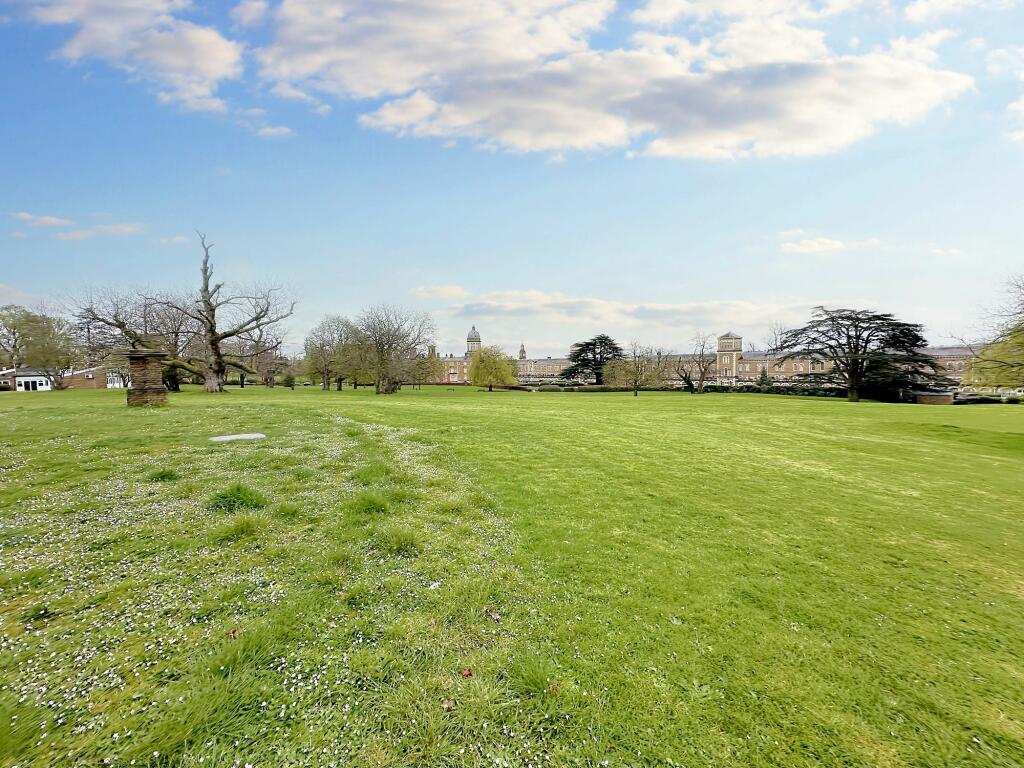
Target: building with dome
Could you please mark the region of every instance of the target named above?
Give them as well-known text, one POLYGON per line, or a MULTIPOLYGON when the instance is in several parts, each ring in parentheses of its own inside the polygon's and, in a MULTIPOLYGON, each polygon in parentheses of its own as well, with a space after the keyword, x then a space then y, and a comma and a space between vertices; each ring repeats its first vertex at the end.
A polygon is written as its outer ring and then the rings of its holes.
MULTIPOLYGON (((730 385, 756 382, 764 372, 771 381, 784 384, 795 383, 808 374, 823 374, 832 368, 829 361, 808 357, 795 357, 780 361, 778 355, 764 351, 743 351, 743 337, 729 331, 717 338, 717 348, 708 354, 713 357, 707 382, 730 385)), ((452 354, 440 357, 432 345, 428 354, 439 361, 438 372, 432 383, 470 384, 469 371, 472 355, 482 348, 482 337, 474 325, 467 334, 465 354, 459 356, 452 354)), ((519 382, 525 384, 539 384, 562 380, 562 372, 572 363, 567 357, 529 358, 524 342, 519 349, 517 364, 519 382)), ((961 383, 973 354, 969 347, 935 347, 922 350, 938 360, 941 373, 961 383)), ((670 361, 684 361, 695 356, 685 354, 671 356, 670 361)), ((672 378, 679 382, 678 374, 672 373, 672 378)))
POLYGON ((431 383, 469 384, 469 368, 473 354, 481 349, 482 344, 481 335, 473 325, 467 336, 467 345, 465 354, 459 357, 454 354, 438 355, 436 347, 432 345, 428 348, 428 357, 435 358, 439 361, 438 373, 431 383))

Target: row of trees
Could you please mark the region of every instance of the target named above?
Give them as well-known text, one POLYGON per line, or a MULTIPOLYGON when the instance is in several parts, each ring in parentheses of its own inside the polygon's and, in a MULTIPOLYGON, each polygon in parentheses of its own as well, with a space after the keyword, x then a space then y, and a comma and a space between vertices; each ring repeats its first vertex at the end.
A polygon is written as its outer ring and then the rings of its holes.
POLYGON ((339 390, 346 380, 356 386, 373 384, 378 394, 393 394, 406 382, 422 384, 439 375, 439 360, 427 353, 436 330, 429 315, 389 305, 378 305, 365 310, 354 320, 336 315, 328 315, 312 329, 304 340, 304 366, 306 374, 320 382, 323 389, 330 389, 332 381, 339 390))
POLYGON ((625 350, 607 334, 599 334, 591 339, 573 344, 569 353, 570 365, 562 371, 562 377, 571 380, 594 381, 596 385, 606 385, 632 389, 636 395, 642 388, 661 386, 678 379, 691 392, 702 392, 715 369, 716 353, 713 336, 699 331, 693 338, 691 351, 684 353, 669 352, 661 348, 644 345, 635 339, 625 350))
MULTIPOLYGON (((443 361, 433 352, 434 324, 429 315, 389 305, 378 305, 364 310, 355 320, 336 315, 325 316, 304 339, 304 372, 325 390, 334 386, 339 390, 347 381, 357 388, 362 385, 372 384, 378 394, 393 394, 406 382, 418 387, 425 383, 442 380, 444 369, 443 361)), ((494 386, 511 385, 517 382, 517 364, 499 348, 491 346, 482 348, 473 354, 468 375, 473 383, 492 390, 494 386)))
MULTIPOLYGON (((808 358, 828 362, 823 371, 806 373, 803 378, 809 382, 842 386, 851 401, 858 401, 863 394, 886 398, 900 390, 946 386, 952 383, 941 375, 937 361, 922 351, 927 345, 921 325, 904 322, 887 313, 859 310, 817 307, 805 325, 792 329, 773 327, 761 377, 764 384, 770 383, 767 366, 797 358, 808 358)), ((567 377, 593 379, 596 383, 631 389, 636 395, 643 388, 661 386, 673 380, 680 380, 692 392, 701 392, 715 367, 716 357, 710 336, 700 333, 694 338, 692 352, 685 354, 676 354, 635 341, 625 351, 605 334, 573 346, 570 355, 571 365, 562 373, 567 377)))
POLYGON ((154 348, 164 352, 164 381, 170 389, 177 390, 183 377, 202 381, 208 392, 222 392, 230 368, 237 371, 243 386, 248 375, 271 385, 289 362, 281 354, 283 334, 282 322, 293 314, 294 306, 277 287, 234 287, 215 281, 211 256, 212 246, 201 233, 198 238, 203 252, 199 283, 195 290, 178 293, 123 292, 111 289, 92 291, 73 301, 64 314, 15 306, 0 307, 0 353, 4 366, 42 369, 58 389, 68 369, 98 367, 121 376, 126 384, 129 377, 127 351, 142 348, 154 348))

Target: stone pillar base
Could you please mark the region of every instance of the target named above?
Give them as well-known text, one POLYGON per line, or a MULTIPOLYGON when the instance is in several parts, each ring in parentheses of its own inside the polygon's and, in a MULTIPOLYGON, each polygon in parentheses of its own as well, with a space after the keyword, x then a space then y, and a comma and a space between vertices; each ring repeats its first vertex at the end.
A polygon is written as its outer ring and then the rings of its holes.
POLYGON ((127 402, 128 406, 159 405, 167 403, 167 389, 164 387, 149 387, 141 388, 129 388, 127 391, 127 402))

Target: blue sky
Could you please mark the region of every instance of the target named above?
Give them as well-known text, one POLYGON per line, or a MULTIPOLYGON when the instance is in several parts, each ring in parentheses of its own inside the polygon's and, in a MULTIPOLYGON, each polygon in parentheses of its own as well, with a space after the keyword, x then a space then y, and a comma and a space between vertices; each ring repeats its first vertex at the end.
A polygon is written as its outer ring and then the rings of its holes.
POLYGON ((540 355, 561 355, 571 341, 598 332, 684 350, 697 329, 761 340, 770 322, 798 323, 816 303, 873 306, 924 324, 935 342, 974 333, 1006 277, 1024 266, 1024 4, 1008 0, 653 0, 628 4, 605 0, 383 0, 190 3, 185 0, 43 0, 0 4, 0 303, 56 301, 99 285, 174 287, 191 284, 197 272, 196 228, 215 241, 215 268, 229 281, 285 284, 301 303, 289 331, 294 342, 325 312, 354 315, 369 302, 403 303, 433 312, 443 350, 459 351, 471 323, 491 342, 540 355))

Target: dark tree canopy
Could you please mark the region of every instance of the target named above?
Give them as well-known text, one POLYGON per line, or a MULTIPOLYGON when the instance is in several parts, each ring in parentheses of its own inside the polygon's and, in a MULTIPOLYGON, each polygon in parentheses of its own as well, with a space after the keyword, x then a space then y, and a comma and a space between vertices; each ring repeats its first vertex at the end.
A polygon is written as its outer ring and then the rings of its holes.
POLYGON ((798 357, 818 358, 832 363, 832 371, 815 375, 846 387, 849 401, 857 401, 863 393, 883 396, 902 389, 948 383, 937 372, 938 367, 935 360, 922 352, 928 343, 922 333, 922 326, 897 320, 892 314, 861 310, 816 307, 807 325, 784 332, 779 350, 782 360, 798 357))
POLYGON ((562 376, 568 379, 583 379, 592 378, 599 384, 604 384, 604 367, 608 362, 622 358, 624 354, 622 348, 609 336, 605 334, 600 334, 589 340, 578 342, 572 345, 569 355, 570 365, 562 371, 562 376))

